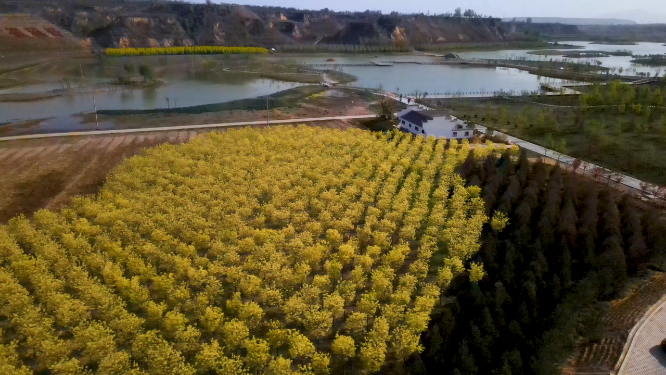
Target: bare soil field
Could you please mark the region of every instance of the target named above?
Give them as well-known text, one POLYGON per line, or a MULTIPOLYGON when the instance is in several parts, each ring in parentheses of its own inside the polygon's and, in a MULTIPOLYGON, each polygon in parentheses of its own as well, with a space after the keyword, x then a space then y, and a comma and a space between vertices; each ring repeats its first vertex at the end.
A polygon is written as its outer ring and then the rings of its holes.
MULTIPOLYGON (((29 216, 40 208, 57 209, 74 195, 95 194, 102 185, 109 171, 125 159, 141 153, 143 149, 165 143, 178 144, 211 130, 199 130, 195 131, 167 131, 161 132, 124 134, 105 136, 85 136, 0 142, 0 225, 13 217, 21 214, 29 216)), ((332 121, 306 124, 312 126, 319 126, 343 130, 357 125, 344 121, 332 121)))
POLYGON ((35 15, 23 14, 0 14, 0 50, 3 54, 17 52, 27 53, 62 52, 82 52, 87 49, 85 44, 73 35, 65 30, 35 15))

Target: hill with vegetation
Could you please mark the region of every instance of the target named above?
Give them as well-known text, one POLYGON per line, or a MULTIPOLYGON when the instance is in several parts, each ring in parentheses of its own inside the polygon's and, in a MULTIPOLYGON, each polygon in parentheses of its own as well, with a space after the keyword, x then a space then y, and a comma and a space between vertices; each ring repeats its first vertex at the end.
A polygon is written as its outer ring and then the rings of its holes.
MULTIPOLYGON (((462 274, 454 280, 442 298, 449 302, 436 313, 428 330, 423 336, 424 352, 409 363, 410 373, 478 374, 512 374, 557 375, 577 345, 597 346, 605 331, 602 321, 609 301, 624 294, 628 278, 646 276, 649 268, 660 269, 657 265, 663 262, 666 239, 661 212, 638 203, 627 195, 621 197, 616 191, 600 187, 591 179, 542 163, 529 163, 523 156, 516 164, 509 158, 490 157, 481 162, 469 157, 460 170, 470 186, 480 186, 488 212, 497 211, 505 214, 509 222, 503 231, 496 231, 489 225, 484 229, 479 257, 487 274, 480 283, 472 283, 462 274)), ((620 352, 605 354, 617 361, 620 352)))

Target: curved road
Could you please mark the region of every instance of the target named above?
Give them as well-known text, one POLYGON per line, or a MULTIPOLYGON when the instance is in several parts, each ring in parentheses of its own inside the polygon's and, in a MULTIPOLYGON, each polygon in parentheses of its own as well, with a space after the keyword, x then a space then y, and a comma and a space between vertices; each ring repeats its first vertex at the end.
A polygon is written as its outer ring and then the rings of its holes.
POLYGON ((617 374, 620 375, 661 375, 666 374, 666 353, 660 347, 660 342, 666 338, 666 296, 654 308, 640 325, 632 339, 628 352, 617 374))
MULTIPOLYGON (((59 133, 37 134, 0 137, 0 142, 14 140, 48 138, 76 136, 115 134, 162 131, 185 130, 231 127, 237 126, 260 125, 267 125, 267 120, 253 121, 191 125, 169 126, 161 127, 106 130, 59 133)), ((274 120, 270 120, 269 125, 280 124, 299 123, 338 120, 344 120, 373 118, 378 117, 373 114, 371 115, 339 116, 308 118, 274 120)))

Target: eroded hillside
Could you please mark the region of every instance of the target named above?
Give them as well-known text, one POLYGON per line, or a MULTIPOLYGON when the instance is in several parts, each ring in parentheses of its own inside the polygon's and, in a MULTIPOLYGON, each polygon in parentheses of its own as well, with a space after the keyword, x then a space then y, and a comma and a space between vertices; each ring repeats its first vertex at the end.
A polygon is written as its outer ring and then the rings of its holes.
POLYGON ((220 4, 153 3, 107 3, 98 6, 75 4, 63 2, 17 2, 0 5, 0 13, 20 12, 36 14, 98 47, 141 47, 203 45, 257 45, 269 47, 292 44, 363 44, 408 46, 412 47, 432 44, 500 42, 533 39, 534 35, 522 31, 512 32, 509 26, 494 18, 473 18, 391 14, 387 15, 372 12, 356 13, 339 13, 326 10, 315 11, 220 4))

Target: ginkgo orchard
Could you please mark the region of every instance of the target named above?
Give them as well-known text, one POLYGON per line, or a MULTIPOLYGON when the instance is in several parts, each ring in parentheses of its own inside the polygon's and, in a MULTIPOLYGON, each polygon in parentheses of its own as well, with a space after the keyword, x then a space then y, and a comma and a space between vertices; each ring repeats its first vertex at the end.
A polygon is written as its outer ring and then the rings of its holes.
POLYGON ((377 135, 359 130, 338 131, 301 126, 228 131, 199 137, 182 146, 162 145, 126 161, 112 172, 98 196, 77 198, 60 212, 40 211, 30 220, 19 216, 0 229, 0 307, 3 366, 18 374, 34 372, 75 373, 193 374, 198 373, 239 374, 253 372, 318 374, 377 371, 386 364, 399 364, 421 348, 419 336, 427 327, 432 309, 439 303, 440 290, 458 273, 469 272, 472 282, 484 277, 482 266, 469 261, 479 248, 479 234, 487 219, 478 186, 467 187, 454 169, 468 156, 470 145, 402 134, 377 135))

